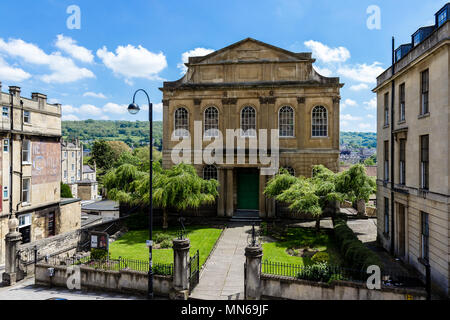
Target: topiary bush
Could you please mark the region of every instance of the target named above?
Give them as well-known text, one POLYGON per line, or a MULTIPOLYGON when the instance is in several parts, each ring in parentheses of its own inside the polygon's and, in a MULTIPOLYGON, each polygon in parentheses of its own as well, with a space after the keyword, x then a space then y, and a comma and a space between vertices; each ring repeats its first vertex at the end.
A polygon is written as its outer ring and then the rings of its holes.
POLYGON ((311 261, 316 264, 317 263, 329 263, 329 254, 325 252, 318 252, 312 256, 311 261))
POLYGON ((304 266, 304 268, 297 274, 296 278, 299 279, 312 281, 327 282, 330 280, 333 275, 333 273, 331 269, 328 265, 327 263, 316 263, 318 264, 304 266))
POLYGON ((160 248, 164 249, 171 248, 173 244, 171 239, 166 239, 160 242, 160 248))
POLYGON ((347 266, 353 269, 364 271, 371 265, 375 265, 382 266, 381 262, 378 256, 364 245, 357 237, 352 230, 343 219, 335 219, 334 224, 334 233, 338 246, 347 266))
POLYGON ((172 241, 172 236, 168 234, 164 233, 156 233, 153 238, 154 238, 155 243, 160 243, 166 240, 172 241))

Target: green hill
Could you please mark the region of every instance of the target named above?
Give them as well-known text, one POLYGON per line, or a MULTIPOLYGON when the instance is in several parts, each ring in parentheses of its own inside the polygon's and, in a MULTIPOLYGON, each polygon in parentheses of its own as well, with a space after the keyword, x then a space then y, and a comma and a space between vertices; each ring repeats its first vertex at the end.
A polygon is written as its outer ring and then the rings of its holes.
MULTIPOLYGON (((116 121, 94 120, 85 120, 81 121, 62 121, 62 134, 65 139, 71 139, 78 138, 89 146, 94 140, 101 139, 109 141, 122 141, 126 143, 131 147, 136 147, 148 143, 149 137, 149 123, 146 121, 116 121)), ((340 144, 346 144, 353 148, 367 147, 368 148, 376 148, 377 143, 376 138, 376 133, 356 132, 340 132, 340 144)), ((154 144, 160 151, 162 146, 162 121, 155 121, 153 130, 154 144)))

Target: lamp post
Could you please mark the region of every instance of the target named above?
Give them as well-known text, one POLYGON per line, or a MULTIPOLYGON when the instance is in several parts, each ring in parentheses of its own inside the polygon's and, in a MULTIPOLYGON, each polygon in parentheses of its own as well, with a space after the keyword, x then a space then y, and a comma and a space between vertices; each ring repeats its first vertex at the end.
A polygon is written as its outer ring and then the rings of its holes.
POLYGON ((153 282, 152 259, 152 248, 153 244, 152 237, 153 212, 152 195, 153 158, 153 148, 152 144, 153 140, 153 134, 152 109, 153 107, 151 102, 149 96, 146 91, 142 89, 138 89, 133 96, 133 101, 128 107, 128 112, 133 115, 137 114, 140 110, 140 108, 135 102, 135 97, 138 92, 141 91, 146 95, 148 101, 150 130, 149 134, 150 140, 149 146, 150 160, 150 172, 149 181, 150 185, 149 200, 150 207, 149 216, 149 240, 147 241, 147 245, 149 248, 149 260, 148 283, 148 293, 147 295, 148 299, 153 299, 153 282))

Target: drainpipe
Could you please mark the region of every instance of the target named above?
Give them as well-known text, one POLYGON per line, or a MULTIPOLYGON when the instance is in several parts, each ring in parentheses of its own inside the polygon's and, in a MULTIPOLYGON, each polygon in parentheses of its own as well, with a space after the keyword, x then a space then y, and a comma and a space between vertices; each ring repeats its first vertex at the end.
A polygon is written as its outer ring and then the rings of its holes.
POLYGON ((391 242, 390 251, 391 255, 394 255, 395 251, 395 194, 394 190, 395 186, 394 181, 394 170, 395 166, 394 162, 395 158, 394 151, 395 153, 394 138, 394 115, 395 93, 395 82, 394 78, 395 72, 395 40, 393 36, 392 39, 392 79, 391 83, 392 87, 391 92, 391 113, 390 111, 391 119, 390 131, 391 133, 391 155, 390 159, 391 163, 391 231, 391 242))

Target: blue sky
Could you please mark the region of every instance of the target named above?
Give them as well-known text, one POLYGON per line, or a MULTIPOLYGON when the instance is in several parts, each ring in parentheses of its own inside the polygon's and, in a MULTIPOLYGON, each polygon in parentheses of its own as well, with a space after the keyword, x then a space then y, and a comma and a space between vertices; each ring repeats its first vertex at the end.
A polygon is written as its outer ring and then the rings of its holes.
MULTIPOLYGON (((391 36, 396 36, 396 45, 410 41, 410 36, 420 27, 434 23, 434 13, 444 5, 446 1, 431 0, 423 1, 411 0, 379 1, 349 0, 335 1, 313 0, 204 1, 196 0, 183 1, 165 0, 91 1, 61 0, 19 1, 3 2, 0 12, 0 78, 5 92, 10 84, 22 86, 22 95, 30 98, 31 92, 46 93, 50 102, 57 102, 63 104, 63 119, 103 119, 146 120, 147 112, 142 112, 137 116, 128 115, 125 111, 135 89, 143 88, 148 91, 156 109, 155 120, 161 120, 161 93, 158 89, 164 80, 178 80, 182 74, 182 59, 222 48, 248 36, 288 50, 300 52, 311 51, 317 60, 315 66, 323 75, 340 77, 345 86, 341 92, 341 126, 343 131, 376 131, 375 95, 370 91, 375 85, 375 76, 390 65, 391 36), (66 22, 71 15, 66 12, 69 5, 77 5, 81 11, 80 29, 69 29, 66 22), (380 8, 381 29, 369 29, 367 8, 373 4, 380 8)), ((138 96, 138 103, 145 104, 144 96, 138 96)))

